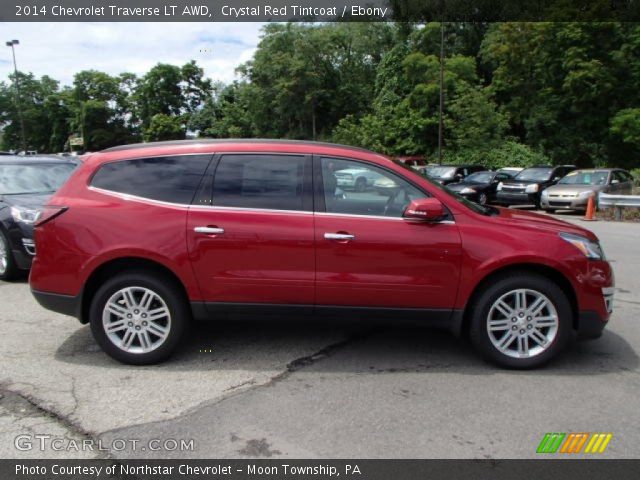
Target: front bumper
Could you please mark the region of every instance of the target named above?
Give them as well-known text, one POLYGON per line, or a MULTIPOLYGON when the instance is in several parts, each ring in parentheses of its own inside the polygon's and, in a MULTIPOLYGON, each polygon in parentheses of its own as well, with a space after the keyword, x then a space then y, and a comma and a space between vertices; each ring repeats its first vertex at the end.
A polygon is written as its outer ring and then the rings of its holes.
POLYGON ((506 192, 503 190, 496 193, 496 203, 507 205, 532 205, 536 204, 538 194, 536 193, 526 194, 528 193, 516 193, 506 192))
POLYGON ((547 197, 543 196, 540 202, 542 209, 556 209, 579 210, 586 210, 588 202, 588 198, 574 198, 566 199, 568 198, 547 197))

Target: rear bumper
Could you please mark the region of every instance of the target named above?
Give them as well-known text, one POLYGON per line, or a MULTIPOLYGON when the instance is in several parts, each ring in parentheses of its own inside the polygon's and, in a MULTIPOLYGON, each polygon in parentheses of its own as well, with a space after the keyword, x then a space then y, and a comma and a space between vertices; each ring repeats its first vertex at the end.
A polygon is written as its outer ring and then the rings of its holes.
POLYGON ((54 312, 75 317, 80 319, 81 307, 81 296, 74 296, 47 292, 43 292, 35 290, 31 290, 32 294, 40 305, 45 308, 54 312))

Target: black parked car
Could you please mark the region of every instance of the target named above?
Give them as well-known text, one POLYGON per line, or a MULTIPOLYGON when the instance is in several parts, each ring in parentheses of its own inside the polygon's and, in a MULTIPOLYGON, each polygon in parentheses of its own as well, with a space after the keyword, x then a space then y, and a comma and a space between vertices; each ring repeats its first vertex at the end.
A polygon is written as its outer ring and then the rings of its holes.
POLYGON ((66 180, 78 164, 78 160, 36 156, 22 157, 14 156, 1 156, 0 161, 0 279, 9 279, 16 276, 22 270, 29 270, 35 251, 33 239, 33 225, 37 218, 41 208, 49 198, 66 180))
POLYGON ((473 173, 459 182, 447 185, 447 188, 459 194, 472 201, 482 205, 495 200, 497 186, 500 182, 514 178, 510 175, 503 172, 482 171, 473 173))
POLYGON ((483 167, 478 165, 432 165, 426 167, 426 176, 432 180, 444 185, 460 181, 472 173, 487 170, 483 167))
POLYGON ((519 173, 513 179, 500 182, 497 187, 496 203, 508 206, 513 205, 535 205, 536 210, 540 208, 541 192, 548 187, 555 184, 568 173, 576 169, 576 166, 570 165, 557 166, 543 165, 526 168, 519 173))

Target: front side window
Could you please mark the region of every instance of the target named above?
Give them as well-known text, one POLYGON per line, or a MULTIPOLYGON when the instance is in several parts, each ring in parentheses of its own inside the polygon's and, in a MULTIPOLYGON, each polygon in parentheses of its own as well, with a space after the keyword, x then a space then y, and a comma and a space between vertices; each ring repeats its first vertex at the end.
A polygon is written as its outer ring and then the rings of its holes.
POLYGON ((360 162, 331 158, 322 158, 321 163, 323 190, 326 212, 342 214, 401 217, 409 203, 413 200, 426 197, 425 194, 397 175, 380 168, 360 162))
POLYGON ((125 194, 133 195, 159 201, 181 204, 190 204, 210 159, 212 155, 185 155, 181 156, 144 158, 119 161, 104 164, 93 177, 91 184, 94 187, 125 194))
POLYGON ((294 155, 252 154, 223 155, 215 172, 213 187, 213 206, 286 210, 304 210, 304 179, 305 157, 294 155))

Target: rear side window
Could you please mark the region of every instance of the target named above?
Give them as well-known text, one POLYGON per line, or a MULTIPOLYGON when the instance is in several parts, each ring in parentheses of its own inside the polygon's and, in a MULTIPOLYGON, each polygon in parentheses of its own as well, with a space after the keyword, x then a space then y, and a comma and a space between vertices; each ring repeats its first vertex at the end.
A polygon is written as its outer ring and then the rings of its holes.
POLYGON ((263 154, 222 155, 216 170, 213 185, 213 206, 219 206, 286 210, 308 210, 305 206, 304 198, 305 168, 306 160, 304 156, 263 154))
POLYGON ((120 161, 104 164, 92 178, 91 186, 115 192, 123 193, 160 201, 181 204, 190 204, 210 159, 212 155, 186 155, 180 156, 145 158, 120 161))

